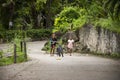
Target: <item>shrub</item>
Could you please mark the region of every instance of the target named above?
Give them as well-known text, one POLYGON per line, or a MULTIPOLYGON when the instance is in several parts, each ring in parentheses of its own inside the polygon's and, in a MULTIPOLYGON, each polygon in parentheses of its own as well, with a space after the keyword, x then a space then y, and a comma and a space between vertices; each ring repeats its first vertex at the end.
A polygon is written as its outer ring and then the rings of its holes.
POLYGON ((0 31, 0 38, 4 40, 4 41, 8 41, 8 42, 12 41, 15 37, 20 38, 22 39, 24 36, 25 38, 25 36, 30 38, 34 40, 41 40, 46 39, 50 37, 52 33, 52 30, 50 29, 33 29, 24 31, 18 30, 12 30, 4 31, 0 31))
POLYGON ((50 51, 50 43, 51 45, 50 41, 47 41, 42 49, 44 51, 50 51))
MULTIPOLYGON (((4 57, 0 59, 0 66, 4 66, 7 65, 15 63, 14 62, 14 57, 12 56, 10 57, 4 57)), ((21 54, 21 56, 18 52, 17 56, 18 54, 17 59, 17 63, 23 62, 27 60, 24 58, 24 54, 21 54)))
POLYGON ((68 28, 69 28, 71 23, 72 23, 74 19, 78 19, 80 15, 79 14, 76 7, 65 7, 63 11, 61 11, 61 12, 57 18, 55 20, 54 27, 55 25, 54 29, 59 31, 66 32, 64 31, 68 30, 68 28))
POLYGON ((101 18, 98 20, 94 21, 94 25, 96 26, 100 26, 104 28, 108 29, 112 31, 120 33, 120 22, 118 21, 113 21, 110 17, 106 19, 105 18, 101 18))
MULTIPOLYGON (((0 66, 11 64, 15 63, 14 62, 14 45, 13 44, 9 44, 9 48, 8 49, 3 51, 2 53, 0 52, 1 57, 0 60, 0 66), (10 56, 8 54, 9 52, 10 56), (6 54, 7 51, 7 56, 6 54)), ((17 63, 26 61, 27 59, 26 60, 24 51, 21 51, 21 44, 20 46, 21 39, 18 34, 16 37, 15 35, 15 38, 13 40, 14 44, 16 44, 16 56, 17 54, 16 58, 17 60, 16 61, 17 63)), ((23 47, 22 46, 22 48, 23 48, 23 47)))
POLYGON ((37 29, 33 29, 31 30, 27 30, 26 34, 27 32, 27 37, 30 37, 32 39, 42 40, 50 37, 52 33, 52 30, 50 29, 41 29, 35 30, 37 29))

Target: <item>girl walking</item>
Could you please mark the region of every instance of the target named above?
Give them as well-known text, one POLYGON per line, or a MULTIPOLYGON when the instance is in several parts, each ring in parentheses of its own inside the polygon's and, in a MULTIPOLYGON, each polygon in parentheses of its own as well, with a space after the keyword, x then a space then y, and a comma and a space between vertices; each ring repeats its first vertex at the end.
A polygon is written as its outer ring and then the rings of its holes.
POLYGON ((68 50, 69 54, 70 52, 70 57, 72 53, 74 40, 70 37, 68 40, 68 46, 67 44, 68 50))

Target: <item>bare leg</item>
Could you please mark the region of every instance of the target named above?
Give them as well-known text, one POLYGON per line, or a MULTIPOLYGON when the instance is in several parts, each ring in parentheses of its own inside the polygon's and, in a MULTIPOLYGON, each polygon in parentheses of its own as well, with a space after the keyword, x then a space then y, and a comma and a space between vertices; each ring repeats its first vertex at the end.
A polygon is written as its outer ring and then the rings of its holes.
POLYGON ((52 53, 53 57, 54 56, 55 48, 54 46, 52 53))
POLYGON ((71 50, 72 49, 68 48, 68 54, 69 52, 71 57, 71 50))
POLYGON ((70 56, 72 56, 72 49, 70 49, 70 56))
POLYGON ((61 52, 62 57, 64 57, 63 54, 63 52, 61 52))
POLYGON ((60 58, 61 54, 61 53, 59 52, 58 54, 60 58))
POLYGON ((52 56, 53 49, 51 48, 50 52, 50 56, 52 56))
POLYGON ((51 48, 50 55, 51 56, 55 55, 54 54, 54 48, 51 48))

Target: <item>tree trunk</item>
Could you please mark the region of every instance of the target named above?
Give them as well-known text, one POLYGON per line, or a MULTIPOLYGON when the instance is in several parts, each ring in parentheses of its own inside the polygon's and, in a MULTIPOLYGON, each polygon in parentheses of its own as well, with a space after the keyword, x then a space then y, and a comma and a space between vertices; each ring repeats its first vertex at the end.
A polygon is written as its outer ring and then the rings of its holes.
POLYGON ((17 61, 17 56, 16 51, 17 47, 15 43, 14 45, 14 63, 18 62, 17 61))
POLYGON ((38 13, 36 9, 35 8, 35 2, 31 2, 30 5, 31 3, 31 14, 33 21, 33 27, 34 29, 38 29, 38 27, 39 29, 38 22, 37 16, 38 18, 38 13))
POLYGON ((46 4, 47 9, 45 10, 47 10, 46 13, 46 26, 44 27, 48 28, 52 26, 52 22, 51 17, 52 16, 51 13, 51 8, 50 10, 51 6, 51 1, 53 0, 48 0, 46 4))

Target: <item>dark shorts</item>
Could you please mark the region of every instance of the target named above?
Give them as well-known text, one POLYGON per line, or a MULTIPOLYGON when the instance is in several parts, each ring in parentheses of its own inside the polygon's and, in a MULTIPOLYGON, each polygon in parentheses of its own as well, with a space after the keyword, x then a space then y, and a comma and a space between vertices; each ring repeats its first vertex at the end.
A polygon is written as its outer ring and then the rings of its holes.
POLYGON ((55 48, 55 44, 53 44, 52 43, 51 48, 55 48))

